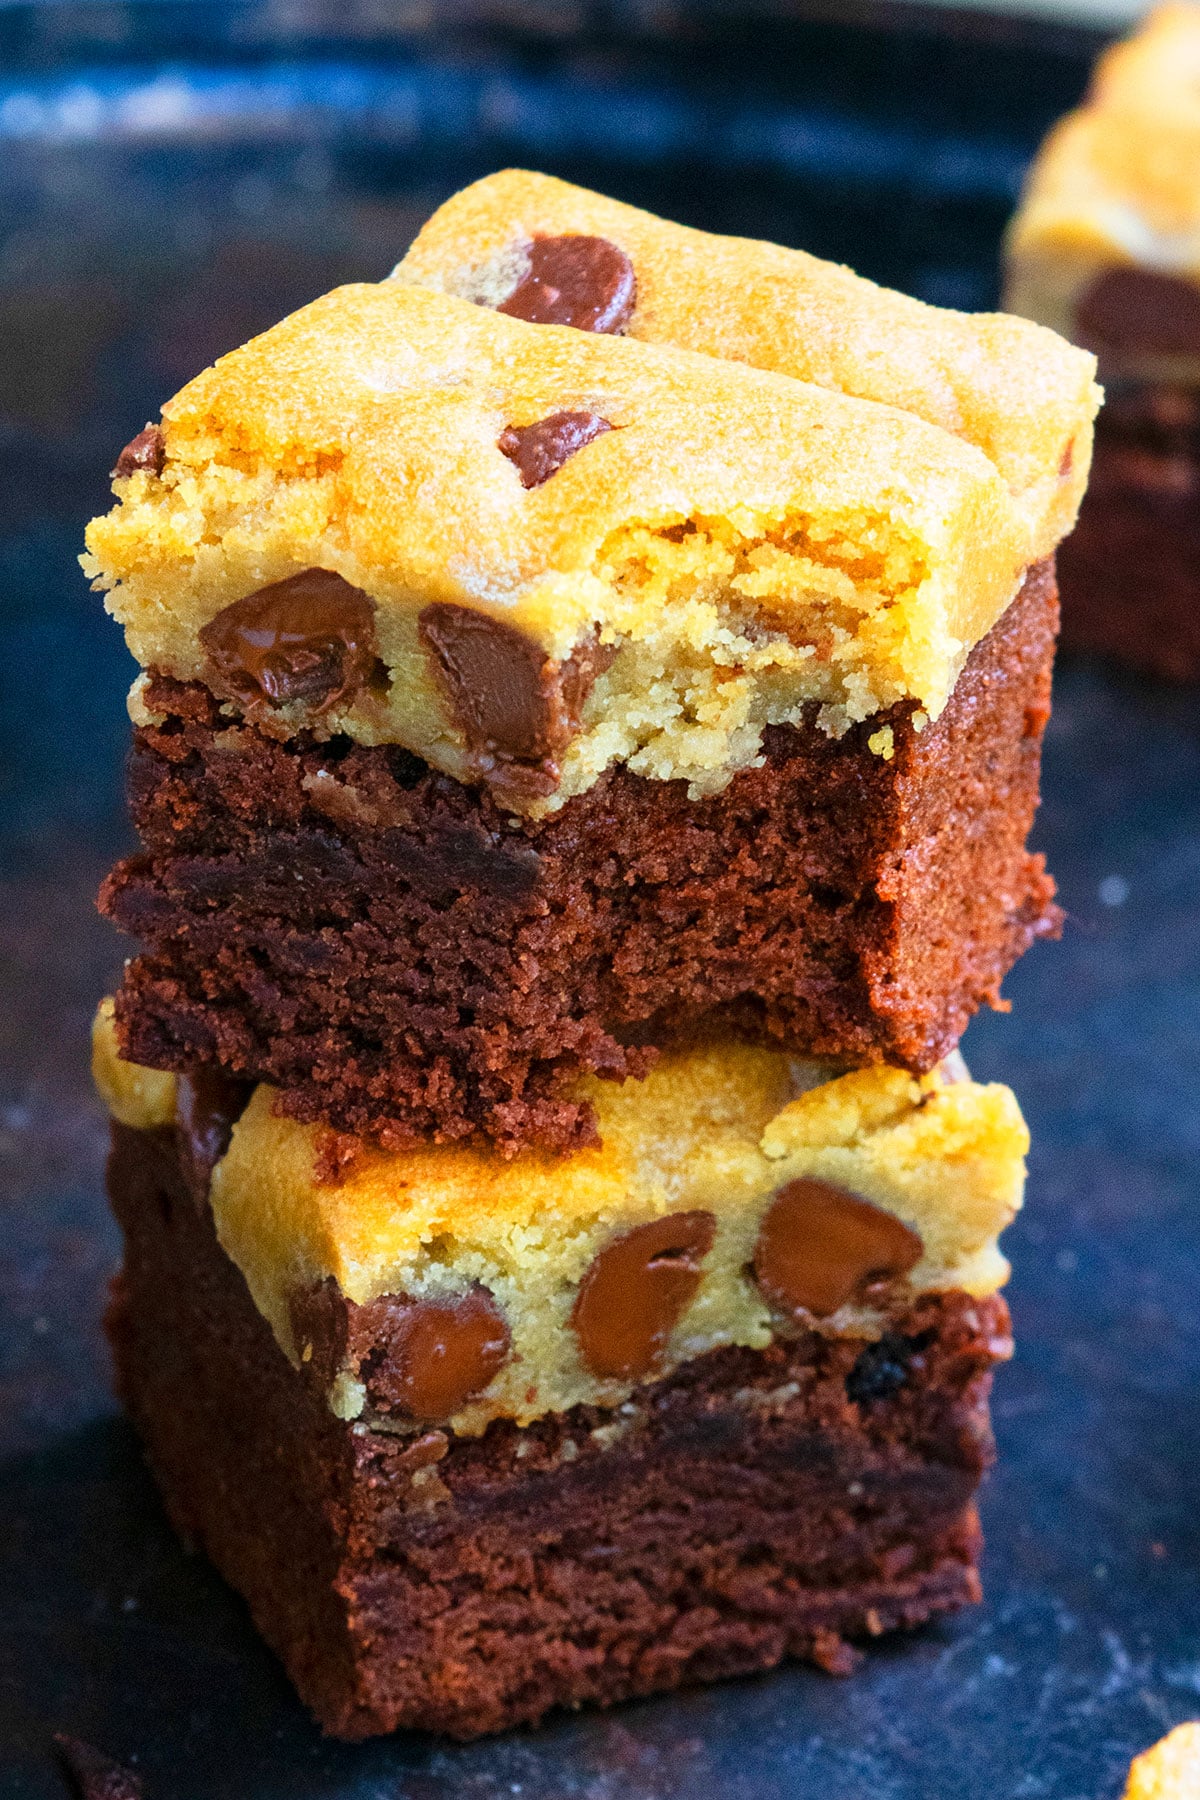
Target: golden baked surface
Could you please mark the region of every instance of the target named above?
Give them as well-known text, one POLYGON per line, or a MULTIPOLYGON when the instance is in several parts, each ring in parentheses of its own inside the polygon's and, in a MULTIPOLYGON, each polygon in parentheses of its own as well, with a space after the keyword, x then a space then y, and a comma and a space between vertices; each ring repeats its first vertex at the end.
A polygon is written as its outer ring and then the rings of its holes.
MULTIPOLYGON (((1077 335, 1077 306, 1099 275, 1114 268, 1133 267, 1200 284, 1200 7, 1173 3, 1154 10, 1132 38, 1110 49, 1097 63, 1086 104, 1060 121, 1041 148, 1008 235, 1006 305, 1067 335, 1077 335)), ((1200 370, 1200 352, 1144 354, 1121 365, 1104 361, 1105 372, 1157 379, 1193 379, 1200 370)))
MULTIPOLYGON (((481 1151, 431 1146, 400 1152, 363 1151, 340 1186, 316 1178, 320 1133, 274 1115, 270 1088, 257 1089, 212 1177, 211 1200, 220 1239, 289 1357, 304 1355, 292 1329, 291 1296, 330 1277, 359 1306, 386 1294, 435 1303, 481 1285, 500 1308, 511 1335, 512 1355, 487 1388, 451 1419, 455 1431, 478 1432, 497 1414, 522 1420, 584 1402, 619 1406, 638 1381, 587 1367, 572 1320, 582 1285, 601 1256, 633 1230, 683 1215, 712 1222, 698 1281, 653 1364, 657 1374, 720 1344, 764 1347, 780 1324, 777 1289, 788 1282, 786 1217, 764 1257, 764 1221, 784 1193, 805 1198, 804 1182, 829 1184, 862 1210, 885 1266, 897 1239, 913 1247, 902 1275, 841 1299, 842 1244, 828 1299, 792 1316, 832 1332, 872 1339, 919 1291, 956 1289, 983 1296, 1005 1281, 1009 1268, 995 1241, 1021 1204, 1028 1134, 1012 1092, 939 1073, 920 1079, 882 1066, 833 1078, 771 1050, 731 1042, 664 1057, 644 1082, 587 1082, 603 1144, 565 1159, 531 1154, 507 1161, 481 1151)), ((110 1022, 102 1015, 95 1031, 97 1086, 117 1117, 136 1126, 138 1072, 115 1056, 110 1022)), ((330 1397, 343 1416, 355 1416, 364 1404, 356 1382, 342 1382, 330 1397)), ((156 1095, 143 1123, 163 1123, 156 1095)))
POLYGON ((1195 1800, 1200 1793, 1200 1723, 1190 1722, 1180 1725, 1151 1748, 1134 1759, 1123 1800, 1195 1800))
POLYGON ((628 253, 636 276, 636 302, 627 331, 643 341, 670 344, 793 376, 820 387, 901 408, 978 447, 997 467, 1027 532, 1026 561, 1047 556, 1070 528, 1086 484, 1097 399, 1090 358, 1025 321, 1000 314, 964 314, 930 306, 867 281, 841 266, 771 243, 702 233, 542 174, 510 169, 479 181, 454 196, 433 215, 395 271, 396 278, 495 304, 513 282, 530 241, 555 234, 592 234, 613 241, 628 253))
MULTIPOLYGON (((442 294, 392 281, 335 290, 214 365, 165 406, 158 458, 117 480, 118 506, 89 526, 85 562, 140 663, 236 697, 204 631, 226 629, 230 608, 312 569, 336 572, 362 617, 342 631, 356 679, 326 684, 319 707, 304 698, 304 680, 321 680, 321 655, 260 721, 283 736, 302 728, 407 746, 459 780, 498 779, 514 767, 479 752, 437 657, 466 659, 461 618, 483 620, 511 663, 530 645, 540 667, 515 673, 535 688, 584 654, 590 678, 577 689, 578 718, 516 770, 534 785, 496 791, 512 809, 559 804, 618 761, 651 778, 687 779, 694 793, 714 791, 757 755, 765 725, 795 721, 811 701, 833 734, 904 699, 937 716, 969 651, 1011 601, 1030 557, 1028 523, 993 464, 973 445, 910 413, 742 365, 621 337, 523 322, 442 294), (563 415, 604 422, 549 477, 530 487, 503 442, 511 431, 563 415), (451 621, 456 641, 431 645, 430 621, 451 621)), ((497 728, 534 740, 524 715, 497 728)), ((1073 441, 1064 421, 1056 456, 1073 441)))

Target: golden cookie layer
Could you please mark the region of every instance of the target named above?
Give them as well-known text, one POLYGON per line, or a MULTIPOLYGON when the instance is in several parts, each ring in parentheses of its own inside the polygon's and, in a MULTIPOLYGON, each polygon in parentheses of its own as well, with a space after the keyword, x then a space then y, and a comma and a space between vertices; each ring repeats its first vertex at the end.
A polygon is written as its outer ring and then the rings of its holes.
POLYGON ((269 707, 268 729, 344 731, 362 743, 399 742, 459 780, 479 779, 480 766, 421 622, 466 611, 510 630, 506 646, 531 642, 550 673, 574 654, 596 652, 581 728, 559 747, 546 805, 588 788, 610 762, 711 792, 756 757, 765 724, 795 721, 810 701, 833 734, 904 699, 938 714, 968 653, 1014 597, 1030 553, 1026 524, 994 467, 977 448, 906 412, 726 361, 562 327, 530 325, 451 297, 392 281, 337 289, 205 371, 164 408, 160 468, 143 467, 115 482, 120 504, 90 525, 86 563, 141 665, 222 688, 200 633, 232 603, 310 568, 334 571, 372 601, 379 662, 374 678, 317 710, 300 698, 269 707), (550 478, 528 488, 500 441, 506 432, 566 411, 599 415, 611 427, 581 446, 550 478))
POLYGON ((621 246, 632 262, 637 284, 629 335, 770 369, 842 393, 900 408, 978 447, 998 469, 1027 533, 1026 561, 1048 556, 1071 527, 1087 481, 1097 400, 1091 358, 1025 321, 999 314, 965 314, 930 306, 870 282, 844 267, 770 243, 703 233, 544 175, 511 169, 479 181, 451 198, 427 223, 394 273, 397 278, 496 305, 514 284, 531 240, 559 234, 599 235, 621 246))
MULTIPOLYGON (((584 1083, 596 1108, 602 1145, 563 1159, 531 1154, 511 1160, 453 1146, 391 1152, 363 1149, 339 1186, 317 1178, 321 1133, 275 1115, 269 1088, 257 1089, 212 1177, 211 1199, 219 1237, 289 1357, 304 1357, 293 1328, 293 1297, 331 1277, 344 1297, 362 1306, 385 1294, 442 1304, 481 1286, 501 1311, 512 1351, 490 1384, 451 1418, 455 1431, 477 1432, 494 1416, 529 1419, 582 1402, 618 1406, 639 1382, 587 1366, 577 1311, 582 1287, 605 1253, 628 1233, 665 1219, 704 1218, 699 1280, 653 1361, 656 1375, 721 1344, 765 1347, 775 1331, 807 1323, 836 1334, 874 1338, 920 1291, 957 1289, 982 1297, 1003 1283, 1009 1270, 996 1239, 1021 1204, 1028 1135, 1014 1096, 1005 1086, 974 1084, 958 1062, 922 1079, 882 1066, 835 1077, 777 1051, 732 1043, 665 1056, 643 1083, 584 1083), (897 1239, 912 1246, 903 1274, 813 1314, 802 1306, 780 1313, 780 1281, 786 1288, 789 1221, 776 1213, 774 1240, 764 1248, 764 1220, 783 1192, 806 1182, 830 1185, 859 1207, 886 1265, 897 1239)), ((117 1118, 148 1127, 170 1122, 161 1091, 117 1057, 109 1016, 102 1010, 95 1032, 97 1086, 117 1118)), ((366 1397, 357 1379, 340 1379, 330 1401, 343 1416, 358 1416, 366 1397)))
MULTIPOLYGON (((1041 148, 1008 234, 1006 305, 1066 335, 1077 336, 1077 306, 1099 277, 1113 268, 1138 268, 1200 285, 1200 9, 1187 3, 1156 8, 1134 37, 1112 48, 1098 61, 1086 104, 1060 121, 1041 148)), ((1105 373, 1157 380, 1200 379, 1200 355, 1143 353, 1120 363, 1104 357, 1105 373)))

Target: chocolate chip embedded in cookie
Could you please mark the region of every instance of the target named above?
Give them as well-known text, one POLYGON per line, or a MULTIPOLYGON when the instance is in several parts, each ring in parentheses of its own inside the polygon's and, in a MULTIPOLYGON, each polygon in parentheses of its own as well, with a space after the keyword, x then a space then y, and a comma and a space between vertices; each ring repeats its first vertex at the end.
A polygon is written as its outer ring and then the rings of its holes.
POLYGON ((752 1264, 759 1288, 772 1304, 792 1314, 801 1311, 825 1318, 850 1301, 864 1299, 914 1268, 924 1254, 921 1237, 886 1209, 816 1178, 801 1178, 788 1183, 779 1192, 762 1222, 752 1264))
POLYGON ((633 266, 626 252, 606 238, 582 235, 537 237, 530 247, 528 269, 497 311, 536 324, 557 324, 597 333, 614 334, 625 330, 634 309, 636 289, 633 266))
POLYGON ((701 1280, 703 1260, 712 1246, 717 1221, 708 1211, 690 1211, 654 1220, 621 1235, 599 1252, 584 1275, 571 1317, 584 1364, 597 1378, 641 1379, 655 1368, 677 1323, 694 1296, 701 1280))
POLYGON ((540 486, 559 470, 578 450, 613 428, 607 420, 587 411, 561 411, 527 426, 506 428, 498 441, 499 450, 516 466, 524 488, 529 489, 540 486))
POLYGON ((161 474, 165 461, 165 442, 163 432, 159 426, 148 423, 122 450, 110 475, 110 479, 127 478, 140 471, 161 474))
POLYGON ((441 1300, 416 1300, 398 1296, 383 1296, 360 1309, 360 1328, 377 1346, 359 1373, 366 1384, 369 1405, 378 1412, 398 1411, 420 1420, 448 1419, 488 1386, 510 1356, 509 1328, 492 1295, 477 1285, 457 1298, 441 1300))
POLYGON ((367 595, 331 571, 315 568, 262 588, 226 607, 200 631, 199 640, 208 657, 210 684, 228 692, 252 712, 299 702, 316 715, 353 698, 371 675, 378 657, 373 607, 367 595))
POLYGON ((492 617, 452 603, 436 603, 423 610, 419 623, 420 637, 433 658, 455 722, 464 735, 478 774, 495 790, 528 798, 551 794, 560 776, 557 761, 580 727, 581 711, 597 675, 609 664, 612 652, 590 639, 561 664, 548 657, 540 645, 518 629, 492 617))

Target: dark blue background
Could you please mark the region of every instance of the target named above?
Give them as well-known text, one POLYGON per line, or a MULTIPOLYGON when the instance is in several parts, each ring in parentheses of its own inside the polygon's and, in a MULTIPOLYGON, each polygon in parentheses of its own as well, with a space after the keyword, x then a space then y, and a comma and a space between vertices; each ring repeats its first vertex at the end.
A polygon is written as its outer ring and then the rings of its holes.
POLYGON ((1070 916, 1063 944, 1038 947, 1008 981, 1013 1014, 977 1020, 964 1045, 976 1074, 1013 1082, 1035 1132, 1028 1209, 1010 1234, 1018 1356, 996 1385, 1001 1463, 985 1497, 987 1605, 971 1616, 878 1651, 850 1684, 799 1669, 456 1750, 408 1736, 351 1750, 320 1742, 233 1597, 172 1539, 110 1392, 97 1320, 118 1246, 99 1193, 104 1131, 86 1079, 86 1026, 122 952, 90 906, 99 876, 126 841, 118 788, 131 664, 74 564, 86 516, 107 504, 106 472, 118 447, 203 363, 338 280, 382 275, 428 210, 459 183, 511 160, 549 168, 702 225, 766 234, 853 262, 866 273, 951 305, 991 303, 999 232, 1040 131, 1082 88, 1089 44, 1073 37, 787 23, 783 7, 534 4, 433 10, 433 25, 393 9, 150 5, 0 9, 0 974, 0 1738, 0 1793, 35 1798, 63 1791, 47 1750, 52 1729, 78 1733, 144 1769, 150 1800, 461 1800, 710 1800, 979 1800, 1114 1800, 1131 1754, 1200 1707, 1200 1246, 1200 698, 1081 664, 1060 670, 1039 830, 1070 916))

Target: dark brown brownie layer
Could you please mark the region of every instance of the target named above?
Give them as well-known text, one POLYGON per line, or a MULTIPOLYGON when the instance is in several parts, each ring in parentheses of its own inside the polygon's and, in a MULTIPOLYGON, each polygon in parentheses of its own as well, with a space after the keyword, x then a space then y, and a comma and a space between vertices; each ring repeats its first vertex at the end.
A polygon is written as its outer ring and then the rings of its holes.
POLYGON ((123 1397, 141 1433, 173 1519, 246 1597, 256 1622, 326 1731, 351 1739, 410 1725, 467 1737, 537 1720, 551 1707, 610 1702, 805 1657, 839 1673, 854 1665, 851 1645, 978 1599, 979 1530, 972 1496, 993 1455, 987 1407, 992 1365, 1010 1349, 1003 1300, 925 1296, 879 1344, 865 1348, 808 1334, 764 1352, 714 1351, 643 1392, 634 1415, 582 1407, 521 1430, 501 1421, 475 1440, 430 1431, 406 1437, 333 1418, 311 1377, 290 1367, 216 1240, 207 1208, 184 1175, 172 1132, 139 1133, 116 1125, 108 1186, 127 1244, 108 1320, 123 1397))
POLYGON ((1115 392, 1099 415, 1090 483, 1075 530, 1058 553, 1063 597, 1063 643, 1071 648, 1105 655, 1171 681, 1200 681, 1200 394, 1183 389, 1146 386, 1115 392))
POLYGON ((685 787, 614 771, 542 823, 521 822, 400 750, 276 741, 245 725, 229 726, 204 688, 157 681, 149 698, 168 723, 136 732, 129 797, 145 851, 116 868, 102 892, 102 910, 151 947, 129 965, 116 1005, 123 1053, 144 1065, 180 1069, 207 1062, 281 1086, 291 1115, 391 1141, 485 1135, 510 1148, 532 1142, 562 1148, 591 1134, 591 1112, 562 1093, 581 1069, 619 1078, 644 1071, 647 1045, 720 1019, 805 1052, 858 1064, 882 1060, 924 1071, 946 1054, 1031 940, 1058 929, 1052 882, 1025 842, 1035 812, 1057 616, 1053 567, 1045 563, 969 660, 941 719, 917 733, 906 705, 889 715, 896 751, 890 762, 867 748, 878 719, 833 742, 813 726, 769 731, 763 768, 742 771, 719 796, 689 802, 685 787))

